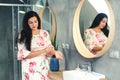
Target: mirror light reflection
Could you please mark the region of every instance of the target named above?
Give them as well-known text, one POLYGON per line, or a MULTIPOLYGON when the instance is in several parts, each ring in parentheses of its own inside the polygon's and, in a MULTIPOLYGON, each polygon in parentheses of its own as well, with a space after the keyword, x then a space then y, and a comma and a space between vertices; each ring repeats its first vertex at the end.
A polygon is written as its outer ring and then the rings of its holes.
MULTIPOLYGON (((105 1, 106 0, 88 0, 89 2, 94 8, 98 13, 103 13, 107 14, 108 18, 109 19, 111 18, 110 17, 109 10, 107 5, 105 1)), ((109 20, 108 20, 108 25, 110 25, 110 20, 109 20)))

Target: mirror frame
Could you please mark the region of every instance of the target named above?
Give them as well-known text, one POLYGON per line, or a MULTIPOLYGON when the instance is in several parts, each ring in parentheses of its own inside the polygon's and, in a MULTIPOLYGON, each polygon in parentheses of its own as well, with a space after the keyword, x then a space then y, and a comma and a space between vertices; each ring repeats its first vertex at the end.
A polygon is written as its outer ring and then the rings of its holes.
MULTIPOLYGON (((56 18, 55 14, 53 10, 50 6, 46 6, 42 8, 39 15, 40 16, 41 22, 42 22, 44 12, 47 7, 50 11, 52 18, 52 27, 51 31, 52 31, 50 35, 51 40, 53 43, 56 33, 56 18)), ((41 29, 42 27, 42 23, 41 24, 41 29)))
POLYGON ((83 3, 84 5, 85 0, 80 0, 80 3, 79 3, 74 15, 73 26, 73 38, 76 48, 81 55, 86 58, 94 58, 102 56, 104 53, 105 55, 105 53, 110 47, 112 43, 115 31, 115 23, 114 14, 112 10, 111 6, 108 0, 105 0, 106 3, 108 7, 108 9, 110 13, 110 30, 107 43, 106 44, 102 50, 98 53, 95 55, 90 52, 86 47, 82 39, 82 37, 80 33, 80 27, 81 27, 79 23, 80 21, 80 14, 83 3))

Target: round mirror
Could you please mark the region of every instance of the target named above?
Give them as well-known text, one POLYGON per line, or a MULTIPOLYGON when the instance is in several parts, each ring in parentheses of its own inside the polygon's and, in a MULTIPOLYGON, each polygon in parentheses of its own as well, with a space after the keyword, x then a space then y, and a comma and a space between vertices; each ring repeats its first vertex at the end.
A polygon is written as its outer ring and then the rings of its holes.
POLYGON ((50 34, 51 40, 53 43, 56 33, 56 18, 54 13, 51 7, 47 6, 45 6, 40 12, 39 17, 40 15, 42 29, 47 30, 50 34))
POLYGON ((81 0, 77 8, 74 16, 73 27, 73 37, 76 48, 81 55, 86 58, 94 58, 99 57, 106 53, 106 52, 109 48, 112 42, 114 36, 115 26, 114 15, 111 7, 109 2, 107 1, 109 0, 81 0), (83 39, 85 29, 89 28, 91 24, 95 17, 98 13, 103 13, 107 14, 108 18, 108 22, 109 32, 108 38, 106 43, 102 50, 100 51, 96 54, 91 53, 85 45, 83 39))

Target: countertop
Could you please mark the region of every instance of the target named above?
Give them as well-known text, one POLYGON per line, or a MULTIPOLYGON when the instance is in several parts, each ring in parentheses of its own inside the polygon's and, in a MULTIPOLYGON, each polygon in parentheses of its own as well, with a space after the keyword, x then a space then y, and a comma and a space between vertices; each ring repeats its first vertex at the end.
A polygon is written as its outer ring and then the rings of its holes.
MULTIPOLYGON (((62 70, 60 71, 49 71, 49 74, 50 80, 63 80, 63 71, 62 70)), ((99 79, 102 80, 109 80, 106 78, 101 78, 103 79, 99 79)))

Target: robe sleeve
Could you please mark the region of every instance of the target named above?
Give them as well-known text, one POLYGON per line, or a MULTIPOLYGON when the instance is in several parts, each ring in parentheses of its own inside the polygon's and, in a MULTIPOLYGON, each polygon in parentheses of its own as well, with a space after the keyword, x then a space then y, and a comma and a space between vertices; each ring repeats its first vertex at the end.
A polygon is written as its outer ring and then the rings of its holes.
POLYGON ((25 48, 24 44, 22 44, 18 43, 18 49, 17 58, 18 60, 22 60, 29 55, 30 51, 29 51, 25 48))
MULTIPOLYGON (((27 50, 24 43, 17 43, 18 50, 17 55, 17 60, 24 60, 24 58, 28 56, 30 52, 31 51, 27 50)), ((20 39, 20 34, 19 37, 20 39)))
POLYGON ((94 36, 94 32, 93 34, 92 30, 89 29, 85 31, 84 34, 84 42, 87 48, 91 51, 93 51, 91 50, 95 47, 96 43, 95 40, 93 36, 94 36))

